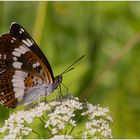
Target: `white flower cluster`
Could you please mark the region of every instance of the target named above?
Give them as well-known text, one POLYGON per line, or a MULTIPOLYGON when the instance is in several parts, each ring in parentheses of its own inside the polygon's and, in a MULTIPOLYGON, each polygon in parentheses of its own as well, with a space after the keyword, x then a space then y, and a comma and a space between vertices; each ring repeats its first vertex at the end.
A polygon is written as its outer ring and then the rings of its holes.
POLYGON ((19 111, 10 115, 9 119, 5 121, 4 127, 0 128, 0 133, 4 133, 4 131, 7 135, 6 134, 5 139, 11 138, 13 139, 18 138, 18 139, 23 137, 24 136, 28 135, 33 130, 27 125, 33 122, 35 117, 39 117, 43 115, 43 111, 50 109, 48 108, 50 107, 46 104, 45 106, 44 103, 40 103, 40 105, 39 106, 34 108, 34 109, 27 110, 25 111, 19 111))
POLYGON ((87 111, 83 112, 81 115, 85 116, 86 115, 88 116, 88 120, 85 124, 85 130, 83 134, 83 138, 112 138, 112 132, 110 128, 110 125, 113 120, 112 119, 107 113, 109 112, 108 108, 102 108, 98 105, 99 106, 93 106, 92 104, 86 103, 86 105, 87 111))
POLYGON ((82 108, 82 102, 81 104, 78 100, 78 98, 74 98, 76 99, 71 99, 65 100, 61 102, 57 102, 56 106, 55 107, 53 112, 48 113, 49 118, 50 119, 46 121, 45 127, 51 126, 52 128, 52 134, 58 134, 59 130, 64 129, 66 125, 69 125, 67 124, 74 126, 76 126, 76 123, 74 119, 73 119, 75 116, 75 111, 77 110, 81 110, 82 108))
MULTIPOLYGON (((54 101, 46 103, 41 103, 33 108, 25 111, 20 111, 11 114, 8 120, 6 120, 4 126, 0 129, 0 133, 4 133, 5 135, 4 139, 18 139, 23 138, 31 133, 36 132, 32 129, 30 125, 34 120, 35 122, 35 118, 38 118, 43 121, 44 129, 48 129, 51 133, 51 139, 62 139, 83 138, 111 138, 111 132, 110 125, 112 121, 111 117, 107 115, 109 111, 107 108, 102 108, 99 106, 93 106, 93 105, 86 102, 83 103, 79 102, 79 99, 74 97, 68 97, 63 100, 59 101, 54 101), (82 133, 79 137, 72 135, 71 131, 78 131, 74 129, 76 128, 74 127, 78 127, 78 122, 77 118, 83 118, 88 118, 87 119, 84 125, 77 130, 82 133), (81 113, 76 113, 79 112, 81 113)), ((41 137, 41 132, 37 132, 41 137)), ((78 134, 78 132, 75 133, 78 134)))

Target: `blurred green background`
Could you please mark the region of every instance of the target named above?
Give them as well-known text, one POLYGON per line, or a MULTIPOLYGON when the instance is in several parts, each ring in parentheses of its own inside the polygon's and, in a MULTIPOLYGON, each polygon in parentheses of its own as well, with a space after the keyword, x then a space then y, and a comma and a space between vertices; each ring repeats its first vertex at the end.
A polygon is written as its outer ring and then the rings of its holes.
MULTIPOLYGON (((14 21, 20 24, 31 34, 47 57, 51 65, 55 75, 59 74, 67 67, 71 64, 78 58, 84 54, 87 56, 76 65, 74 70, 68 73, 63 76, 63 83, 68 87, 70 92, 75 96, 79 96, 81 100, 86 99, 93 104, 100 104, 104 107, 109 107, 111 117, 112 115, 114 121, 112 126, 113 138, 140 138, 140 34, 138 34, 140 31, 140 2, 10 2, 0 2, 0 32, 1 34, 9 31, 10 24, 14 21), (132 44, 131 40, 135 42, 132 44)), ((3 124, 4 120, 8 118, 9 112, 14 111, 0 106, 0 128, 3 124)), ((38 130, 39 124, 34 124, 38 130)))

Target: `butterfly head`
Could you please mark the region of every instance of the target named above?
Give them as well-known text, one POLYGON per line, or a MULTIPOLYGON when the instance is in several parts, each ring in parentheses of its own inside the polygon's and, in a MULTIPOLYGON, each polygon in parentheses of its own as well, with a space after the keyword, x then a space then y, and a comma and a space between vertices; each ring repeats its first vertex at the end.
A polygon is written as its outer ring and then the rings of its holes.
POLYGON ((57 77, 56 75, 53 85, 53 89, 56 89, 62 82, 62 75, 58 75, 57 77))

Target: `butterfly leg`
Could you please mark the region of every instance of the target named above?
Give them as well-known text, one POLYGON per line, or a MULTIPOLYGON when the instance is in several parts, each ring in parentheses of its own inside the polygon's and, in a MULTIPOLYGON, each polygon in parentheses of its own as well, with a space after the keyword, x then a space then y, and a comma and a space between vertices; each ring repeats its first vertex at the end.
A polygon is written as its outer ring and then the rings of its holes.
POLYGON ((44 102, 47 103, 48 103, 48 102, 45 96, 44 98, 44 102))
POLYGON ((64 83, 61 83, 66 90, 67 95, 69 92, 68 91, 68 87, 63 84, 64 83))
POLYGON ((58 93, 57 101, 58 100, 59 101, 68 100, 66 99, 71 99, 72 97, 71 93, 69 93, 68 89, 63 83, 61 84, 65 87, 66 91, 66 95, 63 95, 62 92, 61 86, 59 86, 58 93))
POLYGON ((57 95, 56 100, 60 101, 64 99, 65 97, 62 93, 61 84, 58 89, 58 97, 57 95))
POLYGON ((64 88, 66 89, 66 93, 65 98, 69 98, 72 97, 71 93, 69 91, 67 86, 62 83, 61 83, 64 88))

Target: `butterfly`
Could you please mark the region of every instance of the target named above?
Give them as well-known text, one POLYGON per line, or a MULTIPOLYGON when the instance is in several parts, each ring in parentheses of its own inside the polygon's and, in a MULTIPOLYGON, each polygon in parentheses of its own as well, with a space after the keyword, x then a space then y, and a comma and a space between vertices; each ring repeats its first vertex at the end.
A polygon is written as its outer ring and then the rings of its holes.
POLYGON ((0 38, 0 104, 8 108, 14 108, 19 105, 23 104, 27 104, 31 102, 36 99, 38 99, 42 96, 46 96, 51 93, 61 84, 62 80, 62 74, 56 77, 54 77, 52 69, 47 59, 41 50, 26 30, 20 25, 15 22, 11 24, 10 31, 9 33, 1 35, 0 38))

